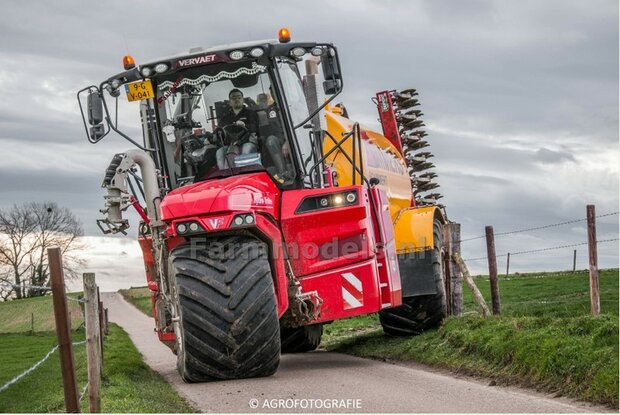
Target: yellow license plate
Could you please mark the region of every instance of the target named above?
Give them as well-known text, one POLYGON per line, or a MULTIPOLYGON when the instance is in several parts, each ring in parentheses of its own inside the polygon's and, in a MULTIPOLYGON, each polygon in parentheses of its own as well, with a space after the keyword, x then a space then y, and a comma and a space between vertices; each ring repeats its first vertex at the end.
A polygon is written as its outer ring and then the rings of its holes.
POLYGON ((140 81, 128 84, 125 85, 126 94, 129 101, 139 101, 154 98, 154 94, 152 84, 150 80, 146 80, 144 81, 140 81))

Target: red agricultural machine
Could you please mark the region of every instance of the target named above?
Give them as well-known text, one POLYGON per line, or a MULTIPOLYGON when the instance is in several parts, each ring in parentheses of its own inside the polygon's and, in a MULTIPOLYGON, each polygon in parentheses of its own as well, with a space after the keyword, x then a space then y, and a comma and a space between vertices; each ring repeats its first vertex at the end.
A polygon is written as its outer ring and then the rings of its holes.
POLYGON ((130 226, 121 213, 132 206, 141 217, 137 238, 143 251, 147 282, 152 294, 155 325, 158 336, 178 356, 178 370, 188 382, 267 376, 277 371, 281 353, 310 351, 318 348, 325 323, 362 314, 378 313, 385 332, 391 335, 413 335, 438 325, 447 312, 442 269, 442 228, 447 219, 437 193, 423 194, 435 188, 427 151, 415 90, 379 92, 375 98, 384 130, 382 135, 349 119, 343 104, 331 105, 344 86, 337 50, 331 43, 291 42, 287 31, 281 29, 278 40, 193 49, 186 53, 137 65, 130 56, 124 57, 124 71, 77 93, 89 142, 96 143, 113 130, 137 147, 114 156, 105 174, 105 217, 97 222, 104 233, 124 232, 130 226), (112 104, 123 91, 139 108, 143 137, 136 141, 120 129, 112 104))

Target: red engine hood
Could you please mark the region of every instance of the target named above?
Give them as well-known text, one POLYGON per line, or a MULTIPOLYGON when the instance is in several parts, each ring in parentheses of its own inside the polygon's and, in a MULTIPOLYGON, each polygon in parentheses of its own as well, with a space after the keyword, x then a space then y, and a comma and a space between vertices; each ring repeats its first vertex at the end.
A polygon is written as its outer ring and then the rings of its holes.
POLYGON ((280 191, 266 172, 259 173, 248 174, 201 182, 176 189, 167 194, 161 203, 161 216, 163 220, 168 221, 184 217, 199 216, 212 213, 238 211, 262 211, 271 215, 279 220, 280 191))

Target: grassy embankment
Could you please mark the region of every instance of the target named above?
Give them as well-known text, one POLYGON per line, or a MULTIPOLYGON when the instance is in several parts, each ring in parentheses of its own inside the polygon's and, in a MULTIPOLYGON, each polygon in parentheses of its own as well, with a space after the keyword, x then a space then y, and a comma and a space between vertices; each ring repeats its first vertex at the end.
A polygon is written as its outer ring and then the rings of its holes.
POLYGON ((152 317, 152 312, 151 291, 146 287, 133 287, 129 289, 122 289, 118 291, 126 300, 134 305, 141 311, 147 315, 152 317))
MULTIPOLYGON (((101 395, 102 399, 102 412, 132 413, 193 412, 192 408, 179 396, 163 378, 147 366, 125 332, 113 323, 105 340, 104 367, 101 395)), ((41 359, 57 344, 50 296, 33 299, 17 300, 0 304, 0 387, 41 359), (32 314, 35 310, 35 333, 30 335, 32 314)), ((64 412, 64 399, 58 353, 56 351, 43 365, 0 394, 0 413, 29 412, 64 412)), ((79 392, 85 386, 87 377, 85 345, 74 346, 74 356, 79 392)), ((78 329, 72 333, 74 343, 84 339, 84 329, 80 328, 82 321, 78 302, 70 302, 73 327, 78 329)), ((82 412, 88 412, 88 404, 86 396, 81 402, 82 412)))
MULTIPOLYGON (((326 349, 372 358, 399 361, 414 361, 437 366, 461 373, 487 377, 501 384, 516 384, 596 403, 618 407, 618 270, 603 270, 600 275, 601 317, 590 316, 588 275, 585 271, 574 274, 558 273, 535 273, 500 277, 502 316, 485 319, 476 314, 476 306, 468 288, 464 286, 464 318, 450 317, 439 329, 411 338, 393 338, 383 334, 376 316, 365 316, 336 322, 326 327, 323 345, 326 349)), ((476 277, 476 283, 490 304, 488 277, 476 277)))
MULTIPOLYGON (((516 384, 596 403, 618 407, 618 269, 600 271, 601 317, 590 317, 588 272, 515 274, 500 277, 502 316, 484 319, 477 314, 477 307, 468 288, 464 285, 464 317, 447 318, 441 328, 410 338, 394 338, 383 334, 376 314, 341 320, 326 326, 321 348, 364 357, 396 361, 414 361, 444 368, 455 372, 487 377, 500 384, 516 384)), ((145 307, 148 289, 131 289, 123 295, 150 316, 150 303, 145 307)), ((475 277, 476 283, 489 304, 491 295, 487 276, 475 277)))

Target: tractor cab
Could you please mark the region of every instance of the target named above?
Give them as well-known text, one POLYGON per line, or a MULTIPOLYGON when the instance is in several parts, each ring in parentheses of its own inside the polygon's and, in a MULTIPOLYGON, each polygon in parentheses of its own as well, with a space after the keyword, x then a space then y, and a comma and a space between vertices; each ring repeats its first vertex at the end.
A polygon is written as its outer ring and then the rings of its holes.
POLYGON ((343 90, 337 51, 331 44, 309 43, 290 43, 286 33, 281 32, 279 40, 229 45, 207 49, 195 48, 190 53, 157 60, 137 66, 129 56, 124 60, 126 71, 110 78, 100 85, 86 88, 78 93, 78 99, 87 93, 86 116, 82 113, 89 140, 96 143, 113 130, 151 154, 157 168, 166 182, 164 187, 170 190, 201 181, 260 171, 266 171, 280 189, 289 189, 320 186, 323 172, 320 167, 312 169, 321 157, 321 128, 316 114, 343 90), (140 145, 121 131, 108 110, 110 97, 117 99, 123 89, 129 101, 139 101, 143 138, 140 145), (323 81, 324 102, 319 106, 313 77, 311 88, 300 74, 300 67, 318 67, 323 67, 323 81), (307 99, 309 92, 314 98, 307 99))

